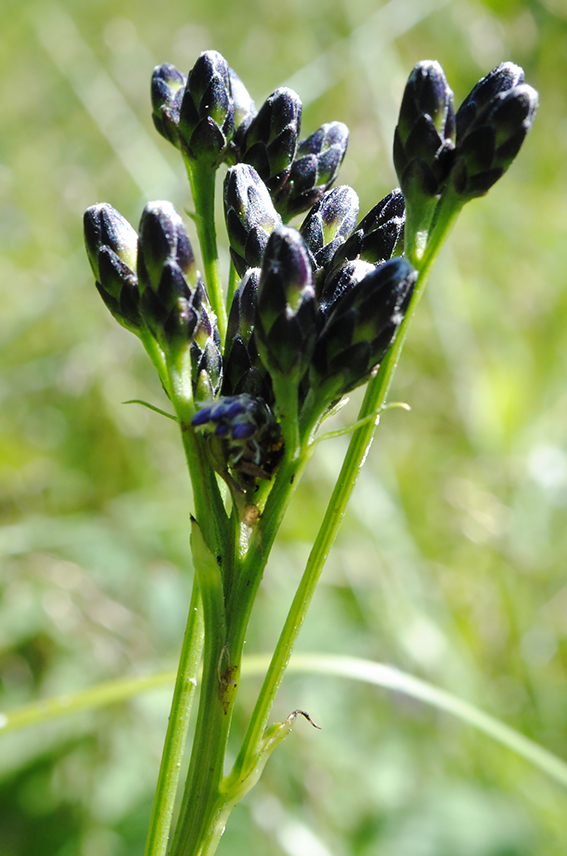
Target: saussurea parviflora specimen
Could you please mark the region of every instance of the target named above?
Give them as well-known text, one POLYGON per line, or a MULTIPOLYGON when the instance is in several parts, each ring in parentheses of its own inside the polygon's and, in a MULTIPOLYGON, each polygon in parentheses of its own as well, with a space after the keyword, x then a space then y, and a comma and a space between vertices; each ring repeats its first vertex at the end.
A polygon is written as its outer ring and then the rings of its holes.
POLYGON ((349 130, 340 122, 330 122, 301 140, 301 101, 294 91, 279 87, 258 110, 240 79, 217 51, 202 53, 187 78, 169 63, 155 68, 150 89, 156 130, 179 150, 188 171, 202 262, 200 273, 181 217, 168 201, 149 202, 136 231, 106 202, 87 209, 84 220, 86 247, 99 292, 116 320, 140 338, 154 365, 181 431, 194 497, 191 537, 195 582, 145 856, 213 854, 231 809, 256 782, 272 750, 290 732, 297 710, 282 723, 268 724, 273 701, 318 579, 382 411, 408 325, 442 243, 464 203, 487 192, 513 162, 533 121, 538 99, 519 66, 504 62, 477 83, 455 114, 452 93, 439 62, 418 62, 408 78, 394 135, 394 162, 400 184, 359 220, 359 199, 351 186, 333 186, 346 151, 349 130), (238 688, 243 643, 252 607, 281 520, 325 420, 350 390, 368 384, 346 458, 235 762, 228 773, 223 769, 232 711, 238 688), (188 775, 172 840, 170 828, 192 699, 201 660, 203 668, 199 707, 188 775), (224 209, 231 261, 226 292, 220 278, 214 210, 215 174, 225 166, 224 209), (304 219, 296 228, 287 224, 298 214, 304 219))

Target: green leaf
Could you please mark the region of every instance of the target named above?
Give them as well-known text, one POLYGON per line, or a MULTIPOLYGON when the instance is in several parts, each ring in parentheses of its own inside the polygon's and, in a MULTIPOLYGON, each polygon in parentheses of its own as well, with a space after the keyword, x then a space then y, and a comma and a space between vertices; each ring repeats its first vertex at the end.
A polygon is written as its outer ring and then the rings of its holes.
MULTIPOLYGON (((556 755, 471 703, 427 682, 388 665, 353 657, 317 655, 295 655, 289 663, 288 672, 332 675, 364 682, 402 693, 445 712, 472 726, 518 754, 562 785, 567 787, 567 763, 556 755)), ((92 709, 124 701, 146 691, 171 685, 175 678, 174 670, 141 677, 109 682, 78 693, 71 693, 27 705, 7 713, 0 713, 0 735, 45 722, 79 710, 92 709)), ((267 654, 244 658, 241 676, 248 677, 264 673, 269 662, 267 654)))

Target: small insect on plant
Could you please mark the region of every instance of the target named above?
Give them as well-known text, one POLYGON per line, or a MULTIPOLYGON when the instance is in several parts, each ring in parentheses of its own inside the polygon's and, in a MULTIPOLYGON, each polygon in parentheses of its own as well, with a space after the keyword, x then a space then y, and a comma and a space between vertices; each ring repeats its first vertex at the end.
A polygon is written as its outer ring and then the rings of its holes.
POLYGON ((214 467, 237 494, 255 488, 257 479, 271 480, 283 452, 283 439, 280 426, 270 408, 262 398, 256 398, 246 393, 238 395, 221 397, 211 404, 202 406, 192 421, 193 427, 204 431, 211 460, 219 463, 214 467))

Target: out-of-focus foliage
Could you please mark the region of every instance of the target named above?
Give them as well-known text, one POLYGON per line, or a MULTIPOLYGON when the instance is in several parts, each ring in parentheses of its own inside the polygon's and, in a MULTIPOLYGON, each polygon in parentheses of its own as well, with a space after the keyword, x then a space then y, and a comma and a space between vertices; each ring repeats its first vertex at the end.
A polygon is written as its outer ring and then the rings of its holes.
MULTIPOLYGON (((467 206, 437 267, 409 338, 391 396, 413 407, 386 413, 301 640, 301 648, 363 655, 395 664, 472 700, 565 758, 567 745, 567 17, 563 0, 394 0, 382 6, 373 0, 245 2, 22 2, 3 0, 0 87, 1 394, 0 425, 0 676, 2 709, 111 678, 173 666, 180 645, 190 584, 187 524, 191 501, 175 424, 124 400, 141 397, 164 407, 163 395, 137 340, 113 321, 96 293, 82 245, 81 216, 87 205, 107 200, 135 224, 147 200, 161 198, 191 208, 178 154, 152 129, 149 90, 152 68, 167 60, 187 72, 201 50, 216 48, 227 58, 258 102, 282 83, 294 87, 304 101, 303 131, 308 134, 325 121, 345 121, 352 134, 339 181, 356 187, 364 214, 395 184, 390 145, 404 83, 416 60, 439 59, 459 103, 479 77, 503 60, 517 62, 540 93, 540 113, 518 161, 488 196, 467 206)), ((389 856, 560 856, 567 843, 567 793, 489 739, 404 698, 326 678, 288 678, 276 707, 277 717, 303 707, 324 727, 320 733, 300 723, 270 762, 260 785, 234 813, 218 853, 389 856)), ((2 856, 119 856, 141 854, 169 703, 162 691, 126 704, 0 739, 0 836, 2 856)), ((269 649, 303 565, 347 441, 343 437, 320 446, 297 497, 268 571, 248 642, 249 651, 269 649)), ((243 727, 255 685, 251 679, 234 726, 243 727)), ((344 422, 355 418, 354 402, 340 415, 344 422)))

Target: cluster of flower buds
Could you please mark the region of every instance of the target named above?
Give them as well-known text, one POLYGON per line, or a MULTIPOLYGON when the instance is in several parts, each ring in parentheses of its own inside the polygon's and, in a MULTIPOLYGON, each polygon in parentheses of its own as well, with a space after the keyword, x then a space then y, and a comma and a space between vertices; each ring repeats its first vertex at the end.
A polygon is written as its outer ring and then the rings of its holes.
POLYGON ((151 202, 143 210, 138 234, 122 216, 107 203, 90 207, 84 214, 84 230, 86 247, 98 290, 109 309, 119 322, 139 336, 148 331, 163 351, 175 361, 189 349, 191 363, 193 394, 198 401, 218 395, 222 380, 222 360, 220 342, 215 316, 209 305, 206 289, 196 268, 191 245, 181 218, 169 202, 151 202))
POLYGON ((299 416, 312 425, 346 393, 365 382, 391 345, 411 299, 416 273, 405 259, 392 257, 403 244, 404 200, 398 188, 390 193, 356 226, 359 198, 349 186, 338 187, 325 193, 309 212, 299 230, 284 225, 275 218, 270 193, 252 166, 238 165, 230 168, 225 185, 225 209, 229 236, 243 276, 232 301, 224 353, 224 372, 221 396, 213 402, 203 402, 192 424, 205 432, 214 468, 224 476, 228 467, 237 483, 246 490, 255 478, 270 476, 281 456, 282 442, 275 416, 281 404, 274 392, 284 384, 289 394, 296 397, 299 416), (243 252, 242 247, 254 247, 254 253, 243 252))
POLYGON ((199 168, 216 170, 222 162, 228 167, 224 183, 224 210, 232 263, 241 279, 230 308, 226 341, 221 345, 217 325, 181 219, 169 203, 150 203, 143 212, 138 234, 110 205, 93 206, 85 214, 85 235, 88 254, 100 294, 113 315, 129 330, 151 334, 167 358, 189 352, 194 395, 198 408, 192 425, 206 434, 216 470, 246 491, 259 478, 270 478, 282 454, 283 441, 277 418, 286 412, 282 396, 303 426, 313 426, 346 393, 365 382, 390 348, 410 303, 417 273, 404 257, 404 241, 422 229, 427 233, 436 205, 448 189, 458 204, 485 193, 510 165, 531 126, 537 105, 537 93, 524 83, 523 70, 510 63, 501 64, 475 86, 455 115, 452 92, 438 62, 419 62, 408 77, 394 138, 394 162, 400 184, 357 223, 360 203, 354 189, 345 185, 332 188, 348 144, 348 128, 338 121, 326 124, 300 141, 302 103, 294 91, 280 87, 257 110, 245 86, 221 55, 209 50, 200 55, 187 77, 169 63, 155 68, 151 85, 153 118, 157 130, 199 168), (292 216, 308 212, 297 230, 286 225, 292 216))
POLYGON ((422 61, 415 66, 410 75, 403 95, 398 122, 394 134, 393 159, 402 192, 407 199, 418 200, 423 205, 426 200, 437 197, 445 185, 454 150, 455 130, 455 120, 452 91, 449 87, 442 68, 437 61, 422 61))
POLYGON ((394 137, 394 163, 408 208, 428 210, 428 201, 438 199, 448 185, 464 201, 483 195, 505 172, 516 156, 533 122, 538 103, 538 93, 524 82, 524 70, 510 62, 503 63, 480 80, 466 98, 455 115, 452 93, 439 62, 423 60, 414 67, 406 84, 394 137))
POLYGON ((456 147, 451 179, 456 192, 465 199, 484 195, 497 180, 503 175, 517 155, 525 138, 533 123, 538 104, 538 94, 532 87, 524 83, 524 72, 520 67, 508 62, 500 65, 479 81, 461 105, 456 116, 456 147))
POLYGON ((278 407, 273 388, 284 383, 289 391, 295 389, 299 410, 309 409, 318 418, 345 393, 365 382, 391 345, 411 298, 416 273, 405 259, 393 257, 403 250, 404 202, 401 192, 396 188, 356 225, 360 200, 350 186, 341 186, 328 191, 315 203, 298 230, 275 222, 269 192, 258 193, 255 188, 266 187, 251 167, 231 167, 225 188, 225 210, 232 253, 237 252, 241 263, 250 265, 233 297, 224 356, 223 395, 247 394, 262 397, 270 407, 278 407), (254 194, 230 194, 231 204, 227 204, 227 186, 232 187, 240 171, 256 177, 246 185, 255 189, 254 194), (256 256, 243 254, 242 247, 254 245, 256 256), (262 235, 263 249, 259 250, 258 224, 264 224, 262 235))
POLYGON ((305 140, 300 140, 302 105, 298 95, 291 89, 283 87, 274 91, 257 112, 253 101, 241 80, 220 54, 215 51, 206 51, 200 55, 187 77, 171 64, 165 63, 154 69, 151 86, 152 118, 159 133, 181 150, 188 160, 215 169, 221 164, 250 164, 272 195, 275 209, 284 221, 296 214, 308 210, 333 184, 345 154, 348 141, 348 129, 340 121, 325 124, 305 140))

